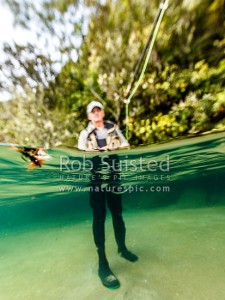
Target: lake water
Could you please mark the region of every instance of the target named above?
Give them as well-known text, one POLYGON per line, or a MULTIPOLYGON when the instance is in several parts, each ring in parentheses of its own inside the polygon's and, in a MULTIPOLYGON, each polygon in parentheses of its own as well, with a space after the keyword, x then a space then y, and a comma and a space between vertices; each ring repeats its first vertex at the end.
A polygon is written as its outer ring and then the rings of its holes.
POLYGON ((0 145, 1 190, 0 211, 0 300, 90 300, 94 299, 105 300, 144 300, 218 300, 225 299, 224 277, 225 273, 225 133, 211 135, 171 142, 166 144, 141 147, 113 152, 87 153, 66 148, 55 148, 48 151, 51 157, 41 168, 27 170, 28 162, 22 160, 20 154, 7 145, 0 145), (92 235, 92 214, 89 204, 89 190, 95 182, 106 188, 117 186, 122 194, 124 210, 123 214, 127 230, 127 247, 139 256, 139 260, 133 264, 118 256, 112 228, 110 212, 106 215, 106 251, 111 268, 121 282, 121 287, 116 290, 109 290, 103 287, 97 275, 97 256, 92 235))

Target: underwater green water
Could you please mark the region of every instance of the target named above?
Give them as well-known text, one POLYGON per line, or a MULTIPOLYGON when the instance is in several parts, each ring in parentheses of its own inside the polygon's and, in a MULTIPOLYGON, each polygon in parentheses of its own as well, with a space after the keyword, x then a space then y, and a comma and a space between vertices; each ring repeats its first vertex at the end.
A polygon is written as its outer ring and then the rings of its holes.
POLYGON ((49 300, 118 299, 134 300, 138 299, 169 300, 183 299, 210 300, 225 299, 225 289, 223 281, 225 273, 225 191, 224 187, 225 177, 225 133, 172 142, 166 144, 113 152, 89 153, 63 148, 49 149, 50 159, 40 168, 27 170, 28 163, 21 159, 21 155, 6 145, 0 146, 1 193, 0 204, 0 300, 40 300, 45 299, 49 300), (124 215, 127 231, 127 243, 130 249, 140 257, 133 265, 118 256, 109 213, 106 222, 106 249, 111 268, 121 282, 121 287, 117 290, 111 291, 102 286, 97 275, 97 256, 92 235, 92 214, 89 204, 89 189, 97 180, 104 187, 120 186, 123 196, 124 215))

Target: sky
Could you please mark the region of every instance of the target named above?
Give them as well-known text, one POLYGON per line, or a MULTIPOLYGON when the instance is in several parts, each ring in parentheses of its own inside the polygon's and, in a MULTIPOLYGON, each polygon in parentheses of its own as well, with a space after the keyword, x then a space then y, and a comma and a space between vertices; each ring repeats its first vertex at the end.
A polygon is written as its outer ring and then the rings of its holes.
POLYGON ((14 32, 12 25, 13 19, 12 15, 8 9, 0 3, 0 39, 1 45, 2 47, 2 42, 6 41, 10 41, 13 38, 14 32))
POLYGON ((33 37, 32 33, 27 30, 19 28, 14 29, 13 24, 13 16, 9 9, 6 5, 2 5, 0 1, 0 44, 1 54, 0 59, 1 61, 2 53, 2 46, 4 42, 17 41, 15 42, 27 41, 31 41, 35 40, 34 35, 33 37))
MULTIPOLYGON (((0 2, 0 62, 1 64, 5 57, 4 55, 3 48, 4 41, 9 43, 13 41, 20 42, 22 42, 35 41, 35 37, 32 34, 32 33, 24 29, 18 28, 15 29, 13 26, 13 16, 8 7, 0 2)), ((0 101, 4 101, 9 100, 10 96, 8 93, 0 91, 0 101)))
MULTIPOLYGON (((48 49, 48 55, 50 52, 52 57, 55 61, 59 60, 58 55, 60 54, 55 52, 53 45, 53 38, 47 49, 46 45, 44 41, 40 40, 40 38, 37 42, 36 34, 32 33, 32 30, 27 30, 23 28, 18 27, 14 28, 13 23, 14 17, 10 10, 10 8, 6 5, 2 4, 1 0, 0 1, 0 65, 6 57, 3 51, 3 45, 6 41, 8 43, 15 42, 19 44, 25 44, 28 42, 38 45, 38 47, 42 49, 44 55, 48 49)), ((10 94, 0 91, 0 101, 5 101, 10 99, 10 94)), ((59 71, 62 65, 55 63, 56 71, 59 71)), ((75 61, 77 59, 77 55, 75 50, 72 57, 75 61)), ((78 18, 80 14, 78 9, 78 18)), ((68 28, 69 31, 72 28, 68 28)), ((5 77, 4 80, 8 80, 5 77)), ((82 7, 79 8, 82 10, 82 7)))

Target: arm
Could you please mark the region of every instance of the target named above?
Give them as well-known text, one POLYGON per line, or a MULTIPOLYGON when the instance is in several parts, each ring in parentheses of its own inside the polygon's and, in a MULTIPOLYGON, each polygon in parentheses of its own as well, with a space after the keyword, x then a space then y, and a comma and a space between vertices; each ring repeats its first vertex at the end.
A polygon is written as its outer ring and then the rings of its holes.
POLYGON ((120 139, 120 141, 121 143, 119 148, 127 147, 131 146, 130 145, 120 130, 120 129, 117 128, 116 131, 120 139))
POLYGON ((86 130, 82 130, 80 133, 78 141, 78 149, 83 150, 85 150, 86 152, 87 148, 86 144, 87 138, 87 132, 86 130))

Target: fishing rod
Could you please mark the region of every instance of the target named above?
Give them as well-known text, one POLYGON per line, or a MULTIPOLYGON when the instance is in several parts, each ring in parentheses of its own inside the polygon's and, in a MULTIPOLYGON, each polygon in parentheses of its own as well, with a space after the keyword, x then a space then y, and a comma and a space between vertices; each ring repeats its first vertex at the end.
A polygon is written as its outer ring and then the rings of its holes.
POLYGON ((146 53, 152 38, 153 33, 160 15, 161 10, 160 5, 156 16, 153 22, 152 28, 150 32, 146 43, 138 62, 135 68, 133 80, 132 80, 131 84, 129 84, 127 89, 126 91, 126 95, 128 95, 133 87, 133 86, 137 79, 139 71, 140 68, 146 53))
POLYGON ((147 40, 146 44, 143 50, 137 65, 135 71, 134 77, 132 83, 128 86, 127 91, 127 95, 130 95, 124 101, 125 105, 126 105, 125 109, 126 117, 126 138, 129 139, 128 134, 129 136, 129 103, 130 103, 142 80, 149 61, 158 31, 165 11, 168 7, 169 0, 162 0, 159 6, 157 15, 156 16, 154 20, 152 28, 147 40), (135 86, 134 85, 137 79, 139 70, 144 59, 145 55, 146 55, 145 61, 140 75, 138 80, 135 86))

